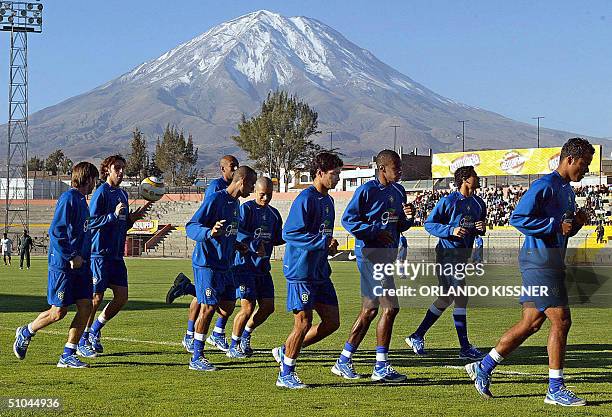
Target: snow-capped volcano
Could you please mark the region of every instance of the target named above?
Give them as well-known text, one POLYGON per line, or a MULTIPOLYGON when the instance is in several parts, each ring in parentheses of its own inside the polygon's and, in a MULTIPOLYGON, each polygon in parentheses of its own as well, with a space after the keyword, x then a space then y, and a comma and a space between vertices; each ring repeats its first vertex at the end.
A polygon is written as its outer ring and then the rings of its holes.
MULTIPOLYGON (((435 93, 377 59, 372 53, 354 44, 332 28, 315 19, 304 17, 286 17, 262 9, 218 25, 156 58, 93 90, 33 114, 30 121, 30 140, 36 145, 32 147, 41 157, 60 147, 72 158, 97 157, 121 149, 127 152, 132 130, 137 127, 145 133, 151 147, 167 123, 174 123, 193 135, 204 165, 213 162, 223 153, 236 151, 236 147, 229 137, 236 132, 236 126, 242 114, 250 116, 259 110, 261 103, 270 90, 283 89, 296 94, 318 112, 320 131, 334 130, 334 143, 347 155, 367 157, 381 148, 392 144, 390 125, 400 125, 398 141, 406 147, 430 147, 436 150, 457 150, 458 120, 470 119, 467 147, 505 147, 511 142, 529 146, 535 139, 535 130, 532 126, 514 121, 494 113, 461 104, 435 93)), ((568 137, 567 133, 544 129, 540 134, 542 143, 559 143, 568 137)))

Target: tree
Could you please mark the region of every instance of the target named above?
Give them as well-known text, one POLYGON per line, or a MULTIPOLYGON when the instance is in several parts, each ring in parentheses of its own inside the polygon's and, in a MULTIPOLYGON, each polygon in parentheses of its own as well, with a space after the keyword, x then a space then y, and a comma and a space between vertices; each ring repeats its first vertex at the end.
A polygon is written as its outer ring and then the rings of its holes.
POLYGON ((28 171, 41 171, 45 169, 45 160, 43 159, 38 158, 38 156, 33 156, 28 162, 28 171))
POLYGON ((44 166, 46 171, 50 171, 53 175, 62 174, 66 174, 72 170, 73 162, 68 158, 67 158, 61 149, 58 149, 49 154, 45 161, 45 165, 44 166))
POLYGON ((239 135, 231 137, 248 155, 251 160, 255 161, 255 167, 260 170, 267 171, 273 176, 278 177, 280 170, 284 170, 284 182, 286 188, 289 172, 308 164, 316 152, 320 151, 320 146, 314 144, 310 137, 322 132, 317 130, 318 124, 318 114, 295 95, 290 96, 284 91, 269 92, 266 99, 262 104, 260 114, 247 120, 244 113, 238 126, 239 135))
POLYGON ((126 174, 131 177, 136 177, 139 183, 147 174, 148 156, 145 135, 137 128, 133 131, 133 135, 131 143, 131 152, 127 160, 126 167, 126 174))
POLYGON ((154 163, 162 172, 166 174, 165 179, 172 185, 190 185, 196 177, 196 166, 198 158, 198 150, 193 143, 193 138, 190 134, 186 141, 183 131, 178 131, 176 126, 167 124, 161 139, 157 139, 156 147, 154 157, 154 163))

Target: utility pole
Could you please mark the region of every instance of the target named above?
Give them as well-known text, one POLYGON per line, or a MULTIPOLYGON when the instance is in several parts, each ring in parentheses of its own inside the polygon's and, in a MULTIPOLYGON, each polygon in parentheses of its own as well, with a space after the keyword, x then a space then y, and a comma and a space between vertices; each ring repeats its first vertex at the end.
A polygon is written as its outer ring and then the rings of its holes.
POLYGON ((458 122, 462 124, 462 152, 465 152, 465 123, 469 121, 470 120, 459 120, 458 122))
POLYGON ((330 137, 330 151, 333 151, 333 131, 329 131, 326 133, 329 133, 330 137))
POLYGON ((545 118, 542 116, 538 116, 536 117, 532 117, 532 119, 537 119, 537 148, 540 148, 540 119, 541 119, 545 118))
POLYGON ((397 128, 401 127, 398 125, 392 125, 389 127, 394 128, 394 137, 393 148, 394 152, 396 150, 397 134, 397 128))

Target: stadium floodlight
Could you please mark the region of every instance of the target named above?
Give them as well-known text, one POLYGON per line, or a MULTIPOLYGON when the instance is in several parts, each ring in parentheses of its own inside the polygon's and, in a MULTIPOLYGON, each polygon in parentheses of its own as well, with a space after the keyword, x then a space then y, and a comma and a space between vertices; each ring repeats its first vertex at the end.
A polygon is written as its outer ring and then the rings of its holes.
POLYGON ((27 169, 28 153, 28 96, 27 33, 42 33, 42 13, 43 5, 38 1, 32 2, 15 1, 0 1, 0 17, 7 16, 0 20, 0 31, 10 32, 9 86, 8 121, 7 125, 8 139, 8 151, 6 161, 6 176, 0 180, 0 188, 3 192, 5 203, 4 229, 7 233, 11 225, 20 222, 24 229, 29 229, 29 199, 32 198, 27 169))

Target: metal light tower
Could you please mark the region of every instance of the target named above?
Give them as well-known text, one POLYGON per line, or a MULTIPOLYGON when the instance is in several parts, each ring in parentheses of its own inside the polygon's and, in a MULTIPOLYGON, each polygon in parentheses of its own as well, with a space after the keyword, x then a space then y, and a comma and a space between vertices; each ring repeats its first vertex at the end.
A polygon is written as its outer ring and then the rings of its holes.
POLYGON ((393 147, 393 151, 396 151, 397 145, 396 146, 397 140, 397 128, 401 127, 398 125, 392 125, 389 127, 394 128, 394 134, 393 147))
POLYGON ((536 117, 532 117, 532 119, 537 119, 537 148, 540 148, 540 120, 546 117, 542 116, 538 116, 536 117))
POLYGON ((40 2, 0 1, 0 30, 10 32, 9 87, 8 107, 9 115, 7 128, 8 132, 8 148, 6 166, 6 177, 0 184, 5 200, 5 233, 9 230, 12 223, 18 219, 24 229, 29 229, 29 204, 28 151, 28 78, 27 55, 27 32, 38 33, 42 32, 42 14, 43 6, 40 2))
POLYGON ((458 122, 462 124, 462 152, 465 152, 465 123, 469 121, 470 120, 459 120, 458 122))

